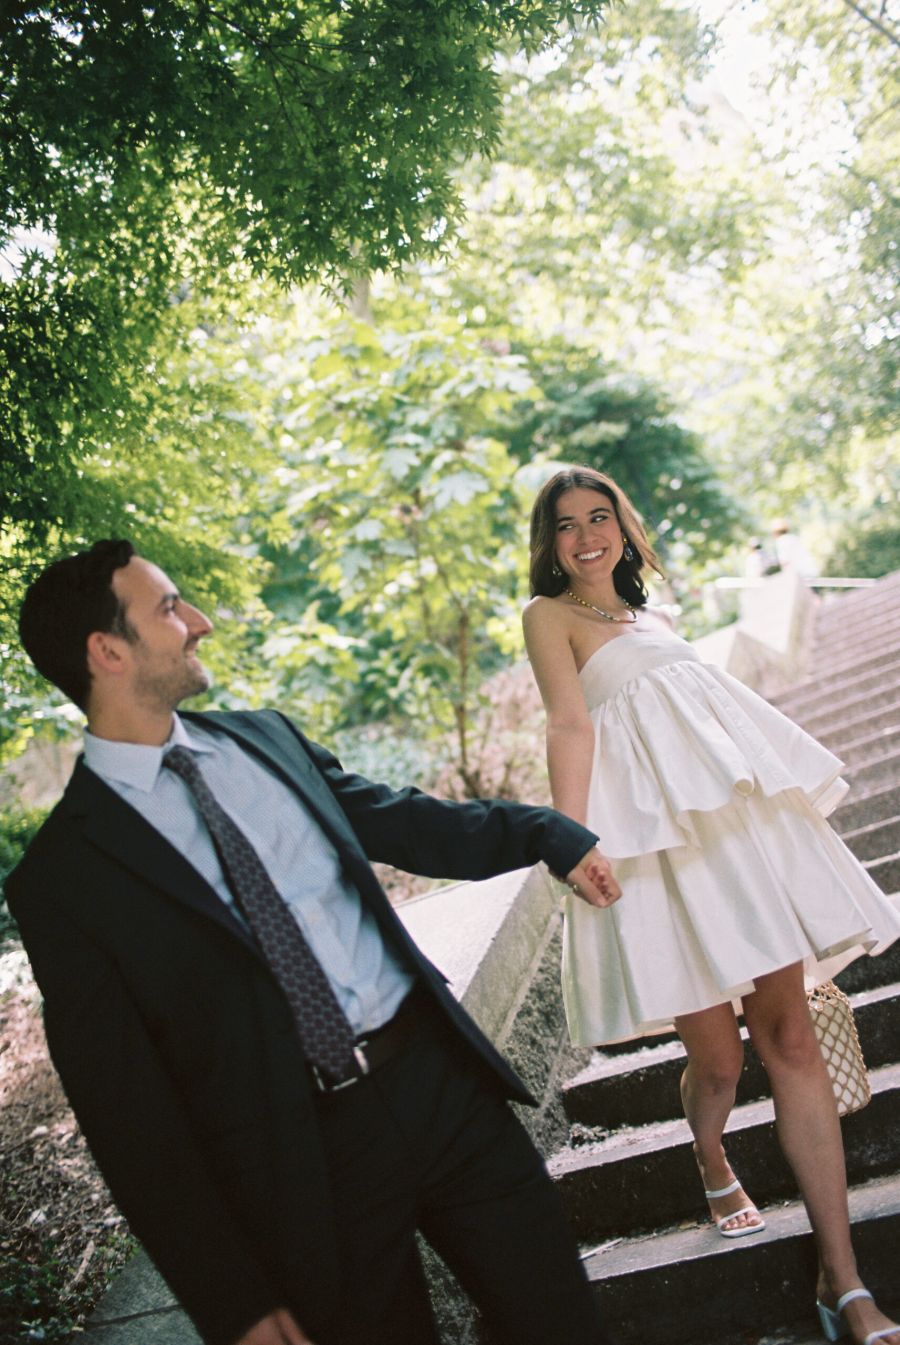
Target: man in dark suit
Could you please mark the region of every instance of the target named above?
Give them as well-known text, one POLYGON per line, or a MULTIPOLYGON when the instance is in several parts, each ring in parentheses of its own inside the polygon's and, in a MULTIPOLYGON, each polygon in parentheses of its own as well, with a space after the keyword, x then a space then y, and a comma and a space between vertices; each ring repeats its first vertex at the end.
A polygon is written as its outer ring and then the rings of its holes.
POLYGON ((19 618, 23 642, 37 667, 87 713, 85 748, 62 799, 7 882, 7 895, 43 994, 49 1047, 83 1131, 118 1204, 208 1345, 431 1345, 437 1338, 415 1240, 417 1227, 446 1260, 480 1308, 496 1339, 512 1345, 601 1345, 606 1340, 552 1184, 507 1101, 532 1102, 525 1087, 455 1001, 442 977, 413 944, 373 876, 371 859, 436 877, 479 878, 543 860, 595 905, 606 905, 620 894, 592 833, 550 810, 497 801, 442 802, 411 788, 396 792, 350 773, 277 711, 175 715, 179 702, 209 686, 196 647, 212 626, 159 569, 121 541, 107 541, 49 567, 30 587, 19 618))

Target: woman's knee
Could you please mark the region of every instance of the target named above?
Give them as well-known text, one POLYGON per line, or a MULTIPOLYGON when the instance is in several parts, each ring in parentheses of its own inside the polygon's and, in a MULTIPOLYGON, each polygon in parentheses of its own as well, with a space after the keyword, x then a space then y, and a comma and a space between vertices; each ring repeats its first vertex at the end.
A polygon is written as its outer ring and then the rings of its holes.
POLYGON ((782 1014, 751 1029, 751 1040, 766 1069, 801 1070, 819 1067, 822 1059, 820 1050, 804 1000, 801 1011, 795 1010, 782 1014))
POLYGON ((688 1052, 688 1066, 683 1077, 685 1087, 699 1088, 704 1091, 718 1094, 734 1090, 740 1077, 744 1061, 742 1044, 738 1043, 737 1049, 730 1043, 718 1050, 711 1052, 688 1052))

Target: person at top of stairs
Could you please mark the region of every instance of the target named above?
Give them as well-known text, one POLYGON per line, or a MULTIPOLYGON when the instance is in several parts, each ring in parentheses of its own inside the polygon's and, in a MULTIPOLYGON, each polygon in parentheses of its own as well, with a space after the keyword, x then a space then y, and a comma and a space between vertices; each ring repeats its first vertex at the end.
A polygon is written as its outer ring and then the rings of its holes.
POLYGON ((900 916, 824 819, 846 792, 839 760, 742 683, 709 665, 648 606, 642 571, 660 566, 628 497, 611 479, 588 467, 557 472, 538 493, 531 519, 531 600, 524 612, 525 642, 547 712, 547 751, 553 805, 597 833, 622 891, 621 900, 601 910, 574 887, 564 896, 563 991, 570 1034, 575 1044, 595 1046, 660 1030, 674 1023, 688 1054, 680 1090, 705 1191, 718 1232, 731 1239, 760 1233, 766 1225, 730 1167, 721 1142, 744 1056, 733 1004, 740 1000, 748 1032, 769 1076, 780 1143, 798 1182, 816 1239, 819 1261, 818 1296, 824 1332, 848 1332, 857 1345, 878 1340, 900 1345, 900 1334, 863 1290, 851 1244, 843 1147, 834 1095, 808 1012, 804 979, 821 960, 880 953, 900 936, 900 916))

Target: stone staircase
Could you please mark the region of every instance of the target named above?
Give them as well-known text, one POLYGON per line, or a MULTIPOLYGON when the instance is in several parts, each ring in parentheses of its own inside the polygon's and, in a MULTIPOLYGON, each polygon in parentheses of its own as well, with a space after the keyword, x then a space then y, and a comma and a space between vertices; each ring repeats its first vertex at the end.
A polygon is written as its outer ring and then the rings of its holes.
MULTIPOLYGON (((549 1162, 584 1250, 584 1264, 623 1345, 804 1345, 821 1339, 814 1310, 815 1255, 807 1219, 775 1137, 765 1075, 751 1048, 728 1129, 727 1150, 747 1189, 765 1210, 767 1231, 751 1238, 730 1241, 717 1236, 708 1221, 677 1089, 685 1055, 679 1041, 672 1035, 595 1053, 587 1066, 561 1089, 570 1129, 568 1143, 549 1162)), ((773 699, 778 706, 845 761, 850 793, 831 821, 884 892, 900 902, 900 572, 862 591, 822 601, 815 617, 805 679, 773 699)), ((900 950, 897 942, 882 958, 860 958, 836 978, 852 1001, 874 1092, 870 1106, 843 1121, 855 1247, 866 1282, 889 1312, 900 1313, 900 950)))

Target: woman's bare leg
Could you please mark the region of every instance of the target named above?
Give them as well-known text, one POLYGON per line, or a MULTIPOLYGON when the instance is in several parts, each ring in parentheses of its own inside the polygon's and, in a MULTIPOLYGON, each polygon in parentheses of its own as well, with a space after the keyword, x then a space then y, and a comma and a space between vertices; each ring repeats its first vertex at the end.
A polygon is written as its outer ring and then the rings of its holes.
MULTIPOLYGON (((723 1149, 722 1133, 734 1103, 736 1086, 743 1066, 743 1047, 732 1007, 730 1003, 675 1018, 675 1026, 688 1054, 688 1063, 681 1078, 681 1092, 684 1111, 694 1137, 694 1151, 706 1190, 718 1190, 730 1185, 734 1176, 723 1149)), ((736 1213, 749 1203, 746 1194, 740 1188, 729 1195, 711 1200, 709 1204, 714 1220, 733 1214, 724 1226, 725 1232, 762 1224, 761 1216, 754 1209, 736 1213)))
MULTIPOLYGON (((800 962, 755 980, 756 991, 744 998, 745 1021, 755 1048, 768 1073, 775 1108, 776 1126, 781 1147, 796 1177, 816 1240, 820 1266, 818 1296, 832 1308, 840 1294, 861 1285, 851 1242, 843 1143, 832 1086, 814 1033, 806 999, 800 962)), ((843 1315, 855 1341, 862 1342, 867 1334, 891 1325, 870 1299, 860 1299, 848 1305, 843 1315)), ((885 1338, 887 1345, 900 1345, 900 1327, 885 1338)))

